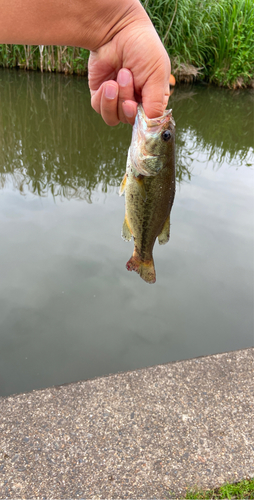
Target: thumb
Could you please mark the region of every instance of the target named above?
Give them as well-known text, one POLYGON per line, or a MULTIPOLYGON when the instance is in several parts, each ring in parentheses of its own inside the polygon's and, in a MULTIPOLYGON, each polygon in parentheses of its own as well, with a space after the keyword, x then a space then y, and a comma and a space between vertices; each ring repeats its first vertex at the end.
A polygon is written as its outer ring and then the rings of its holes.
POLYGON ((142 103, 145 113, 148 118, 157 118, 163 114, 167 106, 170 93, 169 83, 170 73, 171 67, 169 59, 167 55, 167 60, 162 63, 151 75, 147 80, 142 89, 142 103))

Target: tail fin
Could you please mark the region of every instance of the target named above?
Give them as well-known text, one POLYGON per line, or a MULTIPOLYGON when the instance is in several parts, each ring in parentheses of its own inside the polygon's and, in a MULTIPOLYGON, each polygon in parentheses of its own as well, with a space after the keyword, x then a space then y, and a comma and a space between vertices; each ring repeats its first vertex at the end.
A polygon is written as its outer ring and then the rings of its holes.
POLYGON ((143 280, 150 284, 155 283, 156 279, 156 275, 155 271, 153 258, 150 259, 152 260, 147 261, 143 261, 137 256, 132 255, 132 256, 129 260, 126 265, 127 270, 132 271, 132 270, 138 273, 143 280))

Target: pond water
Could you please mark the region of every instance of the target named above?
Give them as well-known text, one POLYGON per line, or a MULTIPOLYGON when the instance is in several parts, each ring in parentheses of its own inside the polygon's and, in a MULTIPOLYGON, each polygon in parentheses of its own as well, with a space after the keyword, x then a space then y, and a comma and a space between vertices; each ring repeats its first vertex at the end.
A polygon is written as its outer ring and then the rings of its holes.
POLYGON ((131 138, 131 127, 124 124, 112 129, 91 109, 87 81, 83 78, 2 70, 0 74, 0 306, 0 395, 6 395, 186 358, 245 348, 253 345, 253 200, 254 170, 253 90, 237 92, 202 86, 176 88, 170 100, 176 124, 177 190, 171 217, 171 235, 169 243, 163 246, 155 244, 154 253, 157 281, 152 285, 145 284, 136 273, 126 271, 125 265, 133 250, 133 242, 126 243, 120 236, 124 214, 124 198, 118 195, 119 185, 124 174, 127 152, 131 138))

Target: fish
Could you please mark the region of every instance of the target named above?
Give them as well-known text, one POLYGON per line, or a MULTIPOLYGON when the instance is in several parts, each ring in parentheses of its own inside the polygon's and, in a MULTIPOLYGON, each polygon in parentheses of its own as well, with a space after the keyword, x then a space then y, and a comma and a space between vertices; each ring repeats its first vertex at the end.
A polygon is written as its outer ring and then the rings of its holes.
POLYGON ((127 270, 137 272, 144 281, 151 284, 156 282, 156 275, 153 256, 153 248, 157 237, 160 245, 165 244, 169 241, 170 233, 170 214, 175 195, 175 124, 172 114, 172 110, 166 110, 161 118, 149 119, 145 114, 143 107, 139 103, 133 131, 131 143, 128 153, 126 171, 119 190, 119 196, 125 194, 125 216, 122 229, 122 238, 126 241, 134 240, 134 250, 132 256, 128 261, 126 265, 127 270))

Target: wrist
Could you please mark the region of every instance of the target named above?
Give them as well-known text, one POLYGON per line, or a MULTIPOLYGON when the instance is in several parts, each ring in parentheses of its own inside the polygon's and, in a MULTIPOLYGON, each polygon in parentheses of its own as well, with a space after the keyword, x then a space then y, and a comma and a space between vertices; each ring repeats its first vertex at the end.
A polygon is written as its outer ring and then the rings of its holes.
POLYGON ((102 46, 109 42, 121 31, 128 26, 134 23, 139 22, 147 24, 148 23, 152 24, 144 9, 138 0, 104 0, 103 2, 99 0, 97 8, 94 4, 98 2, 93 2, 91 6, 91 11, 87 16, 87 10, 84 16, 84 23, 85 27, 82 28, 81 45, 91 51, 96 51, 102 46))

